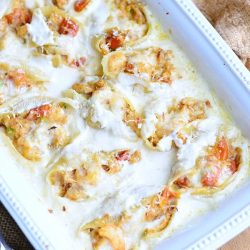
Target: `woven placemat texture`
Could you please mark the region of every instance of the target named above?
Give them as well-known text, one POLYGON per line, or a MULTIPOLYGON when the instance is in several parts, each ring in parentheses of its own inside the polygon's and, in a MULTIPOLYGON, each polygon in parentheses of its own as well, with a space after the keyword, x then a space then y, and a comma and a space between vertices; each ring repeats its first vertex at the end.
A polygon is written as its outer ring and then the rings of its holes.
POLYGON ((34 249, 28 241, 24 235, 15 222, 1 203, 0 204, 0 231, 9 247, 10 247, 15 250, 32 250, 34 249))
POLYGON ((239 57, 250 71, 250 0, 193 0, 208 19, 214 26, 220 34, 233 50, 239 57))

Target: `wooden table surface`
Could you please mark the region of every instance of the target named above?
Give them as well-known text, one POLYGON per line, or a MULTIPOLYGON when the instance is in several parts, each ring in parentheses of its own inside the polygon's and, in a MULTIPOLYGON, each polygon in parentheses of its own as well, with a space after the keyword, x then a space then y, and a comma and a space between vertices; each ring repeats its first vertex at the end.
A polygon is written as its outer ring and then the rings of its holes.
POLYGON ((248 229, 232 240, 226 244, 222 247, 221 246, 220 250, 250 250, 250 228, 248 228, 248 229))

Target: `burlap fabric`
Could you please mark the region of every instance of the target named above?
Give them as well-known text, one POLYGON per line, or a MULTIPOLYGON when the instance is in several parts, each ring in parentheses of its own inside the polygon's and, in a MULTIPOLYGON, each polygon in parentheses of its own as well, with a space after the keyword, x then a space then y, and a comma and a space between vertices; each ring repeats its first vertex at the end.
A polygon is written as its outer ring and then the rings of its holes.
POLYGON ((15 250, 33 250, 33 248, 15 222, 8 213, 1 203, 0 204, 0 231, 9 247, 15 250))
POLYGON ((228 44, 239 57, 250 71, 250 0, 193 0, 208 19, 214 26, 228 44))

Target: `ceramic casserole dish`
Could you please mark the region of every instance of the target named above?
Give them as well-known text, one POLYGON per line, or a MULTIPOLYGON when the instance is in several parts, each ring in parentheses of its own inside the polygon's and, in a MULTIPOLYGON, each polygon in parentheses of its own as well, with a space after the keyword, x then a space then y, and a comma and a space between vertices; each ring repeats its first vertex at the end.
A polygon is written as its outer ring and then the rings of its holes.
MULTIPOLYGON (((159 19, 164 29, 172 34, 176 43, 186 52, 191 60, 207 81, 212 90, 219 96, 228 111, 233 117, 236 123, 246 138, 250 139, 250 74, 237 57, 190 0, 159 0, 155 1, 145 0, 146 3, 152 11, 159 19)), ((6 162, 0 164, 1 175, 0 176, 0 195, 1 201, 17 223, 34 247, 36 249, 63 249, 71 249, 64 234, 60 234, 61 228, 56 219, 48 214, 47 207, 43 204, 43 200, 37 196, 31 186, 27 181, 27 176, 22 175, 11 166, 11 162, 6 162)), ((174 233, 167 239, 158 244, 156 249, 172 249, 176 250, 180 249, 216 249, 230 239, 245 229, 250 226, 250 181, 246 181, 240 187, 235 189, 222 203, 211 211, 190 222, 183 228, 174 233)), ((2 157, 8 151, 1 145, 2 157)))

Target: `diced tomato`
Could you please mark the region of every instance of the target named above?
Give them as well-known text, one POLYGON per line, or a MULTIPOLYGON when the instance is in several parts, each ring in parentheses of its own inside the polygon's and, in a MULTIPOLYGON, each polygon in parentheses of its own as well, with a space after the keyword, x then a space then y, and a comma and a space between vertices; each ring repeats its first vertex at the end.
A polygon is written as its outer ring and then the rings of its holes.
POLYGON ((161 198, 162 196, 163 198, 168 200, 173 199, 177 197, 177 194, 173 192, 171 192, 167 186, 162 190, 162 192, 160 194, 161 198))
POLYGON ((216 186, 217 180, 216 176, 215 175, 211 173, 208 173, 202 177, 202 182, 203 186, 213 187, 216 186))
POLYGON ((58 32, 61 34, 65 35, 76 36, 79 30, 79 26, 72 20, 70 19, 66 19, 64 18, 60 24, 58 32))
POLYGON ((80 12, 87 6, 90 1, 91 0, 77 0, 74 5, 74 8, 76 12, 80 12))
POLYGON ((113 51, 121 47, 123 43, 124 39, 122 37, 116 36, 109 36, 106 38, 106 42, 109 48, 113 51))
POLYGON ((222 170, 220 169, 222 168, 216 167, 212 170, 214 171, 206 171, 203 175, 201 179, 201 184, 202 182, 203 186, 211 187, 215 187, 217 184, 222 170))
POLYGON ((81 57, 78 59, 73 60, 70 64, 71 67, 75 67, 78 68, 84 65, 86 61, 86 58, 85 57, 81 57))
POLYGON ((122 161, 128 161, 130 158, 130 154, 128 150, 125 150, 118 152, 115 158, 117 159, 115 160, 122 161))
POLYGON ((32 18, 32 14, 31 11, 25 8, 15 8, 12 13, 9 14, 5 16, 8 23, 9 24, 13 24, 15 26, 19 26, 27 24, 25 23, 30 23, 32 18))
POLYGON ((217 150, 216 155, 219 160, 227 160, 229 155, 229 146, 227 140, 226 141, 225 137, 222 137, 218 143, 216 150, 217 150))
POLYGON ((27 120, 34 121, 38 119, 39 118, 45 117, 50 113, 51 109, 51 105, 49 104, 44 104, 46 105, 42 105, 38 107, 31 109, 25 117, 27 120))
POLYGON ((9 72, 8 73, 8 78, 13 81, 14 84, 18 87, 27 86, 28 88, 31 84, 31 80, 28 78, 27 77, 25 73, 22 69, 16 69, 18 70, 13 70, 9 72))
POLYGON ((189 177, 183 176, 185 177, 181 177, 177 179, 174 183, 176 185, 181 188, 185 188, 190 187, 191 184, 189 179, 187 178, 189 177))

